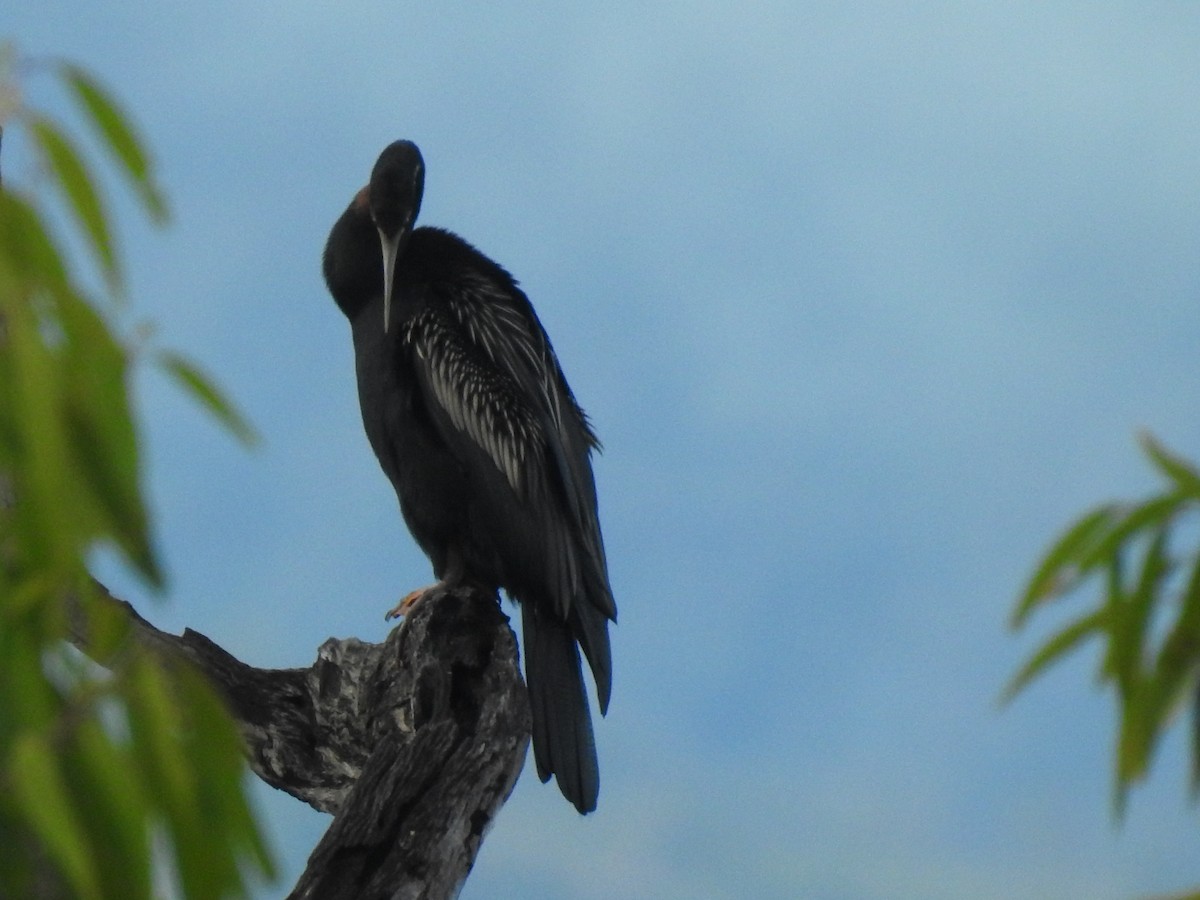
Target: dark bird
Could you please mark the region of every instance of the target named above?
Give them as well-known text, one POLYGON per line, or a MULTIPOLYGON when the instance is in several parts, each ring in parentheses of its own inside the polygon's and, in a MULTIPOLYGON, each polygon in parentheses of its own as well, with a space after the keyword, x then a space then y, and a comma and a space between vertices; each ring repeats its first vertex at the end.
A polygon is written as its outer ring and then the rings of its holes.
POLYGON ((438 228, 414 226, 423 195, 424 163, 416 144, 399 140, 382 151, 369 180, 333 227, 324 252, 323 271, 331 295, 351 323, 362 417, 369 442, 396 492, 407 527, 430 560, 441 586, 473 583, 493 592, 502 587, 521 608, 526 678, 531 702, 535 762, 542 782, 555 775, 562 794, 583 814, 595 809, 599 786, 598 763, 579 654, 581 647, 591 669, 602 715, 607 711, 611 690, 611 655, 607 625, 617 617, 609 583, 590 455, 600 444, 567 383, 548 337, 526 296, 508 272, 457 235, 438 228))

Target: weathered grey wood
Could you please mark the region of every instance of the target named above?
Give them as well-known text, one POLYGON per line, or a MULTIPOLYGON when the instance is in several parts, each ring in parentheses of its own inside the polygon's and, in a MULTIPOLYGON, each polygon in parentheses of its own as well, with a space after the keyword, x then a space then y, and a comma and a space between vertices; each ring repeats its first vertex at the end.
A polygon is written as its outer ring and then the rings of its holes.
MULTIPOLYGON (((485 833, 514 786, 525 761, 530 725, 528 699, 518 666, 515 637, 494 596, 464 588, 425 597, 382 644, 370 644, 351 638, 324 642, 313 665, 304 669, 260 670, 239 661, 203 635, 190 630, 177 637, 156 629, 121 600, 140 643, 195 663, 222 692, 245 738, 251 767, 266 782, 336 816, 291 895, 296 898, 437 898, 456 896, 473 863, 485 833)), ((77 624, 73 640, 87 653, 87 636, 77 624)))

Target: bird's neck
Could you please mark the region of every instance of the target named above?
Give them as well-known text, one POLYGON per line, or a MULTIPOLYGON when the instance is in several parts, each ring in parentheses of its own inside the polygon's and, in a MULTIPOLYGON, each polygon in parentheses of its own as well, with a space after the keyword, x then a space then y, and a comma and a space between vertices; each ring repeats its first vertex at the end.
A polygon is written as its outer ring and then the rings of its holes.
MULTIPOLYGON (((326 246, 323 261, 323 271, 329 291, 345 315, 352 321, 360 316, 373 299, 381 300, 383 285, 382 254, 378 232, 365 214, 352 204, 334 226, 326 246)), ((378 321, 382 326, 382 311, 378 321)))

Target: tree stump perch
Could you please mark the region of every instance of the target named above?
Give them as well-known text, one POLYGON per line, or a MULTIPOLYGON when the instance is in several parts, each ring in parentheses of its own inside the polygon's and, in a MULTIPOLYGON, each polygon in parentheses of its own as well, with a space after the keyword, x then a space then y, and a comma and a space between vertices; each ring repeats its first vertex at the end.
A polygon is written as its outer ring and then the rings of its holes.
MULTIPOLYGON (((523 767, 530 736, 530 705, 517 661, 516 638, 495 596, 466 588, 426 595, 383 643, 369 644, 352 638, 326 640, 315 663, 306 669, 258 669, 236 659, 206 637, 189 629, 180 637, 160 632, 122 601, 137 641, 171 656, 185 658, 204 672, 223 696, 244 737, 251 769, 264 781, 335 817, 290 896, 294 898, 441 898, 457 896, 489 827, 510 793, 523 767)), ((86 652, 88 638, 76 628, 72 640, 86 652)))

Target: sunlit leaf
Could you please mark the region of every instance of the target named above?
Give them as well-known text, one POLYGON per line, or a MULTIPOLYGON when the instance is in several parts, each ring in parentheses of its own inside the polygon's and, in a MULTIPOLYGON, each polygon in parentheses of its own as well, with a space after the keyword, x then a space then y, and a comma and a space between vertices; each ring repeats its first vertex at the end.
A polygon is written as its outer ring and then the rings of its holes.
POLYGON ((1147 741, 1147 733, 1140 715, 1140 707, 1136 705, 1136 696, 1127 695, 1122 711, 1123 715, 1119 718, 1115 764, 1113 804, 1114 816, 1119 820, 1123 818, 1127 807, 1129 791, 1132 785, 1144 778, 1149 757, 1150 747, 1147 741))
POLYGON ((1144 433, 1139 437, 1142 448, 1160 471, 1176 483, 1177 487, 1193 499, 1200 498, 1200 473, 1188 462, 1170 452, 1149 433, 1144 433))
POLYGON ((1016 628, 1023 624, 1031 611, 1043 601, 1061 593, 1077 581, 1081 574, 1078 567, 1079 560, 1090 552, 1112 526, 1118 515, 1118 508, 1112 504, 1105 504, 1085 515, 1068 529, 1052 547, 1038 566, 1019 601, 1013 615, 1012 627, 1016 628))
POLYGON ((56 579, 79 558, 90 516, 72 490, 73 473, 69 443, 64 424, 60 366, 43 340, 41 323, 28 307, 18 303, 5 305, 6 355, 13 377, 2 389, 17 463, 11 475, 23 501, 14 511, 29 545, 56 579))
POLYGON ((185 894, 190 897, 222 897, 229 863, 224 848, 216 844, 223 839, 224 829, 206 821, 203 814, 207 791, 216 789, 216 785, 206 784, 204 793, 198 788, 202 784, 195 767, 194 735, 187 720, 188 700, 180 694, 179 663, 142 659, 130 674, 130 700, 129 723, 139 772, 148 793, 153 797, 164 827, 185 894))
POLYGON ((270 861, 246 803, 243 780, 245 771, 242 742, 223 705, 201 674, 187 667, 180 667, 172 672, 175 688, 188 711, 186 751, 190 768, 206 788, 194 810, 197 823, 211 838, 207 849, 176 840, 177 862, 187 881, 205 886, 215 894, 223 895, 242 884, 242 864, 248 863, 264 873, 271 872, 270 861), (216 840, 221 842, 221 853, 214 853, 216 840))
POLYGON ((1128 543, 1138 537, 1139 533, 1152 528, 1161 527, 1169 520, 1178 514, 1188 500, 1178 490, 1162 495, 1158 495, 1138 504, 1123 508, 1110 524, 1109 528, 1081 558, 1079 562, 1085 572, 1103 564, 1117 554, 1121 553, 1128 543))
POLYGON ((79 104, 103 139, 104 143, 120 163, 152 218, 159 222, 165 221, 167 211, 162 195, 154 179, 149 161, 127 118, 114 100, 93 77, 76 65, 63 63, 60 71, 79 104))
POLYGON ((192 779, 177 745, 181 734, 179 709, 170 691, 165 669, 149 658, 141 658, 128 674, 126 695, 129 701, 129 724, 135 752, 146 775, 148 791, 157 798, 170 813, 194 807, 196 798, 192 779))
POLYGON ((67 287, 65 267, 37 211, 27 200, 11 190, 0 190, 0 268, 8 271, 7 288, 0 302, 15 303, 36 285, 56 293, 67 287))
POLYGON ((1164 708, 1174 704, 1185 681, 1200 668, 1200 560, 1195 560, 1186 585, 1180 596, 1179 611, 1175 621, 1162 640, 1160 649, 1155 660, 1153 673, 1157 692, 1162 695, 1157 700, 1164 708))
POLYGON ((95 860, 90 856, 88 840, 73 799, 70 795, 58 765, 57 756, 50 745, 38 735, 27 733, 17 739, 10 754, 9 769, 11 773, 10 790, 50 856, 56 863, 79 897, 96 899, 102 895, 95 860))
POLYGON ((122 281, 105 213, 92 176, 70 140, 47 118, 35 115, 32 119, 31 130, 53 171, 80 225, 87 236, 110 288, 119 292, 122 281))
MULTIPOLYGON (((215 787, 207 796, 206 815, 226 829, 231 854, 250 863, 261 873, 269 877, 273 874, 272 859, 255 823, 245 788, 246 765, 244 742, 222 701, 205 678, 198 671, 181 672, 181 684, 192 718, 190 725, 192 733, 204 737, 196 742, 195 764, 199 779, 215 787)), ((229 877, 241 877, 232 869, 229 877)))
MULTIPOLYGON (((122 342, 79 289, 42 218, 39 198, 6 184, 0 196, 0 692, 0 896, 27 896, 38 866, 60 868, 72 896, 145 897, 152 891, 148 836, 155 827, 168 853, 174 853, 184 897, 223 897, 244 893, 243 876, 250 868, 269 873, 271 866, 242 789, 245 769, 238 736, 218 701, 190 669, 155 664, 124 643, 125 625, 87 585, 85 558, 100 542, 113 542, 152 584, 162 583, 140 485, 138 442, 129 395, 129 356, 122 342), (96 679, 92 665, 61 647, 68 625, 88 635, 90 648, 113 667, 111 675, 96 679), (44 848, 31 868, 28 854, 33 835, 44 848)), ((31 136, 112 292, 120 293, 122 281, 111 228, 84 150, 50 119, 22 107, 13 120, 31 136)), ((144 150, 115 102, 86 72, 67 63, 57 68, 83 115, 155 218, 166 209, 144 150)), ((159 361, 186 390, 245 442, 254 438, 244 419, 196 367, 171 353, 159 361)))
POLYGON ((127 754, 117 746, 94 717, 77 726, 72 745, 64 755, 66 777, 73 787, 73 795, 84 800, 79 805, 94 852, 99 874, 107 897, 149 897, 151 888, 149 830, 147 816, 147 802, 127 754))
POLYGON ((185 895, 196 898, 225 896, 242 890, 244 863, 262 872, 271 872, 270 861, 244 799, 242 780, 245 770, 241 741, 223 706, 201 674, 174 661, 159 666, 147 660, 139 664, 130 721, 140 776, 161 814, 185 895))
POLYGON ((76 467, 101 514, 105 534, 112 537, 149 584, 161 589, 164 580, 150 540, 148 519, 141 495, 136 436, 128 403, 127 362, 125 352, 112 336, 103 320, 86 304, 70 299, 61 305, 63 327, 67 337, 64 382, 65 417, 76 467))
POLYGON ((1171 566, 1166 552, 1167 536, 1165 526, 1160 526, 1146 548, 1136 582, 1124 598, 1124 603, 1110 604, 1110 642, 1115 651, 1114 662, 1116 675, 1123 686, 1141 680, 1141 671, 1145 656, 1144 651, 1153 603, 1160 594, 1163 581, 1169 573, 1171 566))
POLYGON ((1065 627, 1050 639, 1029 658, 1010 682, 1002 696, 1002 702, 1008 702, 1048 666, 1064 658, 1085 640, 1104 629, 1106 622, 1106 610, 1102 608, 1085 615, 1065 627))
POLYGON ((1122 633, 1121 619, 1126 615, 1127 600, 1124 579, 1125 562, 1121 555, 1115 555, 1107 561, 1105 568, 1105 590, 1103 606, 1110 621, 1108 628, 1108 640, 1102 665, 1102 673, 1106 678, 1117 682, 1118 689, 1121 689, 1120 677, 1126 667, 1124 661, 1129 651, 1125 645, 1114 639, 1114 634, 1122 633))
POLYGON ((61 702, 41 670, 42 654, 42 642, 33 616, 23 615, 15 619, 4 609, 5 616, 0 625, 0 673, 4 690, 0 692, 0 708, 9 727, 33 730, 43 730, 51 726, 61 711, 61 702))
POLYGON ((158 354, 158 362, 162 369, 171 375, 182 388, 207 409, 238 439, 246 446, 255 446, 259 440, 258 434, 245 418, 196 365, 176 353, 165 351, 158 354))
POLYGON ((1165 491, 1133 505, 1105 504, 1080 519, 1051 547, 1018 603, 1013 623, 1019 626, 1044 599, 1059 596, 1090 580, 1101 597, 1099 604, 1050 638, 1020 669, 1005 693, 1007 699, 1090 635, 1104 638, 1101 676, 1116 692, 1118 723, 1114 768, 1114 809, 1122 816, 1131 786, 1146 777, 1157 748, 1179 709, 1189 698, 1193 705, 1192 766, 1193 790, 1200 791, 1200 611, 1200 558, 1195 551, 1180 555, 1173 546, 1181 519, 1196 511, 1200 497, 1200 476, 1192 465, 1166 451, 1150 437, 1142 442, 1155 466, 1170 482, 1165 491), (1161 628, 1164 610, 1177 609, 1177 619, 1167 628, 1161 628), (1181 585, 1178 568, 1188 561, 1187 581, 1181 585))
POLYGON ((1191 761, 1191 791, 1194 798, 1200 791, 1200 679, 1196 678, 1200 666, 1200 558, 1193 558, 1192 569, 1180 598, 1180 612, 1175 624, 1164 640, 1158 661, 1158 676, 1164 683, 1162 691, 1183 693, 1190 687, 1192 694, 1191 761))

